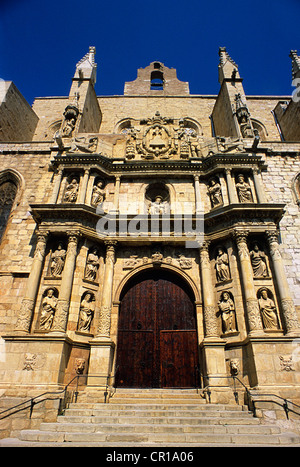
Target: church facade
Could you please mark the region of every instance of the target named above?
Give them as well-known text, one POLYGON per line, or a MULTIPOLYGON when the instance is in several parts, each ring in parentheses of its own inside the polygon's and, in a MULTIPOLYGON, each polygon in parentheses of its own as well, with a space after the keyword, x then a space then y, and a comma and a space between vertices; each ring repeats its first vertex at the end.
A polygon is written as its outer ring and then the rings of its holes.
MULTIPOLYGON (((203 388, 209 383, 220 402, 230 398, 230 376, 235 375, 248 387, 277 394, 299 402, 300 368, 300 156, 300 105, 296 96, 246 96, 238 66, 223 47, 219 51, 219 74, 220 90, 218 95, 191 95, 188 83, 178 80, 176 70, 157 61, 139 70, 136 80, 125 83, 124 96, 97 96, 94 89, 96 78, 95 47, 90 47, 88 54, 77 64, 69 96, 37 98, 31 108, 12 82, 5 82, 0 111, 0 212, 1 218, 0 269, 1 284, 0 305, 0 387, 3 395, 59 388, 81 374, 80 386, 87 391, 104 386, 107 381, 116 388, 203 388)), ((291 51, 293 78, 300 78, 300 56, 291 51)))

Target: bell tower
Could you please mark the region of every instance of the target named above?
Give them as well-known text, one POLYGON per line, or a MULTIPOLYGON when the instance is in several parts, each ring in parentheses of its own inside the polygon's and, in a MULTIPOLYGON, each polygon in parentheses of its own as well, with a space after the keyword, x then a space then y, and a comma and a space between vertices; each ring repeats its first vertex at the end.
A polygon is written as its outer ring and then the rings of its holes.
POLYGON ((152 96, 167 95, 189 95, 189 83, 178 80, 176 69, 166 67, 162 62, 155 61, 145 68, 138 69, 138 74, 136 80, 125 83, 124 91, 124 95, 148 95, 152 96))

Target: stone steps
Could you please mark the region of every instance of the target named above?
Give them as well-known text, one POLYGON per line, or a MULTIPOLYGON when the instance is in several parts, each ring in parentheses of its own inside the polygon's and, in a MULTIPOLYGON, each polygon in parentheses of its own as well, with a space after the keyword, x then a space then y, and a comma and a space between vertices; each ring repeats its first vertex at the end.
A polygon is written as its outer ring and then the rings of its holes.
POLYGON ((157 390, 137 391, 123 390, 117 392, 108 404, 100 403, 88 393, 79 398, 83 402, 72 403, 63 416, 58 416, 57 421, 53 423, 41 423, 39 430, 22 430, 19 439, 7 439, 0 441, 0 446, 57 446, 66 447, 79 446, 120 447, 124 446, 133 448, 155 446, 177 447, 194 446, 300 446, 300 437, 292 433, 285 433, 277 426, 264 424, 258 419, 253 417, 244 406, 220 404, 206 404, 196 391, 181 391, 157 390))

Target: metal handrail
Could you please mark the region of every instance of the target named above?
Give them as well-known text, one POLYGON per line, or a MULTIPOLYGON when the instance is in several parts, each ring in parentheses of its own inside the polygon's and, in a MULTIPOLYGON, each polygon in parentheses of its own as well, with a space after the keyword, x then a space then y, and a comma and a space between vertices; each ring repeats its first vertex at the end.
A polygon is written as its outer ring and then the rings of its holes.
MULTIPOLYGON (((264 393, 257 394, 253 394, 249 388, 235 375, 221 376, 212 376, 202 375, 204 379, 217 378, 232 379, 233 381, 234 390, 233 391, 236 403, 238 404, 238 392, 236 386, 236 381, 244 387, 247 398, 246 401, 249 410, 256 416, 256 409, 257 411, 256 403, 262 403, 266 402, 273 403, 282 407, 285 412, 286 418, 289 419, 289 412, 291 412, 299 416, 300 416, 300 411, 298 412, 289 407, 289 403, 295 407, 300 409, 300 405, 293 402, 276 394, 264 393), (268 397, 271 399, 260 399, 263 397, 268 397), (275 398, 279 399, 284 402, 276 401, 275 398), (255 398, 259 396, 259 399, 255 398)), ((203 388, 203 392, 206 392, 210 403, 211 399, 211 395, 210 384, 209 384, 203 388)))
POLYGON ((14 414, 24 410, 30 409, 29 417, 31 418, 34 406, 43 402, 47 400, 55 400, 60 399, 60 406, 58 410, 59 414, 62 414, 65 409, 66 397, 67 390, 74 380, 76 380, 76 388, 74 392, 75 398, 75 403, 77 402, 78 392, 79 394, 78 388, 79 378, 84 377, 102 378, 106 378, 105 393, 104 391, 105 401, 106 404, 107 400, 109 383, 108 385, 108 381, 114 377, 114 375, 93 375, 89 374, 87 375, 77 375, 72 378, 62 390, 58 391, 49 391, 45 392, 27 400, 0 412, 0 421, 14 414), (37 401, 38 398, 53 394, 57 397, 45 397, 42 399, 37 401), (64 393, 64 398, 60 397, 64 393), (7 414, 5 413, 12 411, 12 412, 7 414), (25 407, 21 407, 25 405, 25 407))
MULTIPOLYGON (((78 390, 79 378, 86 378, 90 377, 97 378, 106 378, 106 382, 104 396, 104 402, 107 403, 109 394, 108 390, 109 386, 108 382, 115 377, 118 369, 116 367, 114 375, 94 375, 90 374, 86 375, 75 375, 61 391, 47 391, 1 412, 0 413, 0 421, 14 414, 24 410, 30 409, 30 418, 31 418, 34 406, 48 400, 55 400, 60 399, 60 405, 58 411, 59 415, 64 412, 66 405, 66 398, 67 390, 74 380, 76 380, 76 385, 74 393, 76 404, 79 392, 78 390), (45 397, 42 399, 37 401, 37 399, 50 394, 53 394, 57 397, 45 397), (62 394, 64 394, 64 398, 58 397, 62 394), (6 413, 11 411, 13 412, 6 414, 6 413), (22 407, 27 404, 29 405, 22 407)), ((278 395, 266 393, 257 395, 260 399, 257 399, 255 394, 235 375, 222 376, 204 375, 201 374, 203 381, 215 378, 221 379, 221 378, 233 380, 233 392, 237 405, 239 402, 238 397, 238 393, 236 385, 236 380, 244 389, 247 397, 246 402, 249 410, 256 416, 256 403, 270 402, 280 406, 284 409, 287 419, 289 419, 289 411, 299 416, 300 416, 300 412, 297 412, 288 406, 290 404, 300 409, 300 405, 278 395), (272 399, 261 399, 262 397, 269 397, 272 399), (279 399, 284 402, 275 401, 274 398, 279 399)), ((203 392, 207 394, 209 403, 211 403, 211 396, 210 383, 203 388, 201 388, 203 392)))

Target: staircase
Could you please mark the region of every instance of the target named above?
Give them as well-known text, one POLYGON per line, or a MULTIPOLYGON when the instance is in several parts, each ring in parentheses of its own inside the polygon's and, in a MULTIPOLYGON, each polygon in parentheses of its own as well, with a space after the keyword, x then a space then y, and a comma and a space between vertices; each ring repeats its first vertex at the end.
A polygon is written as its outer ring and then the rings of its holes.
POLYGON ((39 430, 22 430, 19 439, 13 439, 9 438, 0 440, 0 446, 37 446, 67 446, 130 447, 167 446, 181 447, 190 446, 300 446, 300 436, 293 433, 282 432, 280 428, 274 425, 268 425, 255 418, 244 406, 216 404, 207 404, 195 390, 132 390, 118 389, 116 393, 110 400, 109 404, 99 403, 93 394, 83 393, 77 403, 72 403, 63 416, 58 416, 56 423, 41 423, 39 430))

